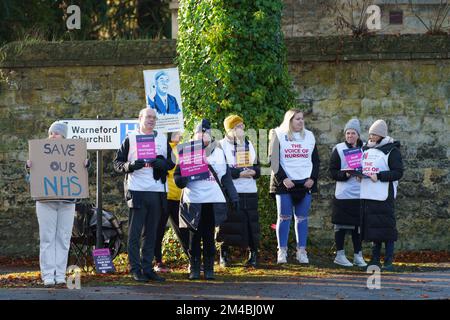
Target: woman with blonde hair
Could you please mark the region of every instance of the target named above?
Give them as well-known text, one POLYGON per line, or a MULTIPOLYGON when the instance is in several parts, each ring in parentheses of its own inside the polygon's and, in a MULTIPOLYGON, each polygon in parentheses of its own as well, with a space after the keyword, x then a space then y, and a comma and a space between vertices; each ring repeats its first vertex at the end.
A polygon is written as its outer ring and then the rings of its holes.
POLYGON ((276 198, 278 219, 276 228, 278 247, 277 263, 287 263, 287 247, 290 225, 293 211, 295 216, 295 227, 297 246, 297 252, 296 257, 299 262, 305 264, 309 263, 306 248, 308 229, 308 214, 311 203, 311 192, 317 192, 317 183, 320 163, 315 138, 312 132, 306 129, 304 123, 304 112, 298 109, 291 109, 286 112, 282 123, 279 127, 272 130, 270 134, 269 157, 271 165, 270 194, 276 198))

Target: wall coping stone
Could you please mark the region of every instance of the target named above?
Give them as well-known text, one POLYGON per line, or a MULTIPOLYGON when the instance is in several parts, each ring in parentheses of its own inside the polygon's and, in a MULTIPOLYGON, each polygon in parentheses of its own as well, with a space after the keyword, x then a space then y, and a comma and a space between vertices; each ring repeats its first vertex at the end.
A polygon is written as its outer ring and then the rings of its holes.
MULTIPOLYGON (((78 41, 56 42, 35 42, 31 43, 11 42, 2 48, 0 54, 0 68, 54 67, 65 66, 116 66, 139 65, 176 65, 176 40, 165 39, 163 40, 130 40, 108 41, 78 41)), ((371 35, 363 37, 341 36, 313 37, 301 37, 285 39, 288 63, 324 61, 418 60, 425 59, 450 59, 450 35, 435 36, 420 34, 411 34, 409 35, 371 35)))

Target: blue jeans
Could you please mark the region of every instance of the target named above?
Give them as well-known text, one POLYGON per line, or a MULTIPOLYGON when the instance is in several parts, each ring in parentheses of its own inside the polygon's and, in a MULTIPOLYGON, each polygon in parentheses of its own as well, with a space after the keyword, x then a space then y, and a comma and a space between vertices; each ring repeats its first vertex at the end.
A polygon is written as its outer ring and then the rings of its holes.
POLYGON ((307 193, 303 199, 294 206, 292 199, 290 194, 277 194, 276 197, 277 210, 278 216, 276 230, 279 249, 287 247, 290 225, 293 212, 295 216, 295 227, 297 246, 305 248, 306 246, 308 231, 308 215, 311 203, 311 194, 307 193))

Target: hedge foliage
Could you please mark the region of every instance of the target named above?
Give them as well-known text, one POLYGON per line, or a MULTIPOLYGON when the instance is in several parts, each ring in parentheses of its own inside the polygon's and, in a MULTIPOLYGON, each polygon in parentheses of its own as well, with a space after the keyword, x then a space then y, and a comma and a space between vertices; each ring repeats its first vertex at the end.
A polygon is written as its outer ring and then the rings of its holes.
POLYGON ((199 118, 208 118, 221 129, 223 119, 231 113, 236 113, 244 117, 247 128, 271 128, 279 124, 285 111, 294 105, 294 96, 287 68, 281 24, 282 1, 272 0, 181 0, 179 12, 179 32, 177 42, 178 62, 186 123, 187 128, 192 128, 195 120, 199 118))

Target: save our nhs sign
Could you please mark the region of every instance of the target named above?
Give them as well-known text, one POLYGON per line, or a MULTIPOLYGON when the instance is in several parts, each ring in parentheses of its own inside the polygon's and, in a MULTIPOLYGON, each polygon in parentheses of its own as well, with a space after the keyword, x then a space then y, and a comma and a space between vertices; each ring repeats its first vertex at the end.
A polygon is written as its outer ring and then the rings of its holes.
POLYGON ((68 130, 67 139, 84 139, 87 143, 87 150, 116 150, 120 148, 121 144, 129 132, 138 129, 138 119, 122 120, 82 120, 66 119, 68 120, 61 120, 68 125, 68 130))

